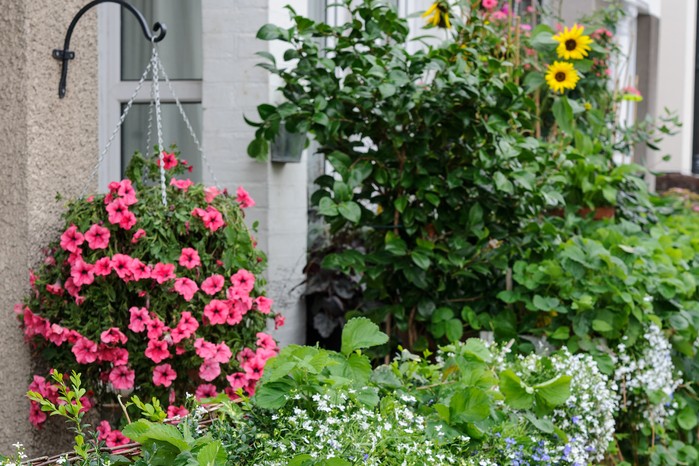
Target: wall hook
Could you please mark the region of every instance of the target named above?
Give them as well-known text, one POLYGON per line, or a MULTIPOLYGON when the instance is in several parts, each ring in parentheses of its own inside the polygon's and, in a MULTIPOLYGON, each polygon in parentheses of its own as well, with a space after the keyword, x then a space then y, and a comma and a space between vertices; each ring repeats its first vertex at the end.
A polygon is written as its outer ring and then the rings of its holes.
POLYGON ((53 58, 63 61, 58 93, 60 98, 64 97, 66 93, 66 89, 68 65, 69 60, 74 59, 75 53, 69 50, 70 42, 73 31, 77 23, 86 12, 93 7, 99 4, 108 2, 118 4, 125 8, 133 14, 139 22, 141 26, 146 39, 152 42, 159 42, 163 40, 166 34, 166 25, 158 22, 154 23, 152 33, 149 29, 143 14, 132 5, 123 0, 95 0, 82 7, 72 20, 68 28, 65 39, 63 49, 54 49, 52 53, 53 58), (156 37, 155 33, 159 34, 156 37))

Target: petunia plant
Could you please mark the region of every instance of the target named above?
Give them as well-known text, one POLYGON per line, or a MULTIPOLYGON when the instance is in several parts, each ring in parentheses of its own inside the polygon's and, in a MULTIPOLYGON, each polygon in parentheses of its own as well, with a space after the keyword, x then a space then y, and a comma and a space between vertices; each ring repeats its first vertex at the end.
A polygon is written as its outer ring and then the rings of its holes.
MULTIPOLYGON (((187 392, 202 400, 226 391, 233 398, 244 392, 252 395, 266 360, 276 354, 276 342, 265 331, 269 319, 283 325, 283 317, 271 311, 272 301, 264 295, 263 269, 266 262, 245 224, 243 209, 255 204, 242 187, 234 196, 215 187, 206 187, 181 178, 190 165, 172 152, 148 160, 137 154, 132 161, 125 180, 109 183, 109 193, 69 202, 64 225, 59 237, 46 248, 44 262, 37 271, 30 271, 31 292, 16 310, 28 343, 43 366, 62 372, 79 371, 94 393, 85 395, 81 405, 87 409, 97 401, 102 405, 117 402, 117 396, 135 390, 146 399, 157 398, 172 413, 178 413, 187 392), (167 205, 163 205, 159 173, 161 160, 165 171, 167 205)), ((35 375, 30 389, 55 403, 58 397, 54 384, 40 375, 35 375)), ((33 401, 29 420, 40 427, 47 417, 33 401)), ((110 424, 103 424, 104 439, 116 445, 122 437, 112 432, 110 424)))

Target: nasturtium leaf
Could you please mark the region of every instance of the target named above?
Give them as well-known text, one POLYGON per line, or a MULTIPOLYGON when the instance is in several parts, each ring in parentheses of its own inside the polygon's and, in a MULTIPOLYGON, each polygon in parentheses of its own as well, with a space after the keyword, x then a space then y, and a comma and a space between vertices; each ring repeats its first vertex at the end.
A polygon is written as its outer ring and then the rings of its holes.
POLYGON ((499 385, 501 393, 505 396, 505 400, 507 404, 516 409, 528 409, 532 407, 534 402, 534 391, 531 387, 527 387, 515 373, 511 370, 507 369, 500 374, 500 381, 499 385))
POLYGON ((490 415, 490 400, 486 392, 478 388, 470 387, 466 389, 458 391, 452 396, 449 407, 449 413, 451 421, 464 422, 475 422, 484 420, 490 415))

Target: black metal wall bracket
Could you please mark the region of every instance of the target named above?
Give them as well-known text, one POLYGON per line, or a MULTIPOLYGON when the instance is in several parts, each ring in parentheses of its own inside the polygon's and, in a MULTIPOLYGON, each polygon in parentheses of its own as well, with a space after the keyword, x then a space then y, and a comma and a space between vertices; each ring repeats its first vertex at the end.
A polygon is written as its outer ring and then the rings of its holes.
POLYGON ((62 65, 61 76, 59 86, 59 98, 63 98, 66 93, 66 89, 68 65, 68 61, 75 58, 75 53, 69 50, 70 42, 73 31, 77 23, 84 14, 93 7, 102 3, 115 3, 120 5, 125 8, 133 14, 139 22, 147 40, 154 42, 159 42, 163 40, 166 34, 166 25, 158 22, 154 23, 152 31, 149 28, 143 14, 132 5, 123 0, 95 0, 82 7, 72 20, 68 28, 65 39, 63 49, 54 49, 52 53, 53 58, 62 61, 62 65))

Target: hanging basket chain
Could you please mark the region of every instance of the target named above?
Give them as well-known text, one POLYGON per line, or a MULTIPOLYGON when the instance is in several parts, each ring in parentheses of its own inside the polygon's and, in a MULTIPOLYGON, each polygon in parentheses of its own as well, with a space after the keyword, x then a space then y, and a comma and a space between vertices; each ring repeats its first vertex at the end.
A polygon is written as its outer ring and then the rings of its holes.
POLYGON ((163 66, 162 62, 159 62, 160 70, 179 111, 179 112, 183 119, 192 139, 196 146, 201 157, 202 164, 205 166, 214 184, 217 188, 221 189, 221 186, 203 150, 199 140, 181 103, 175 92, 171 82, 163 66))
POLYGON ((162 126, 162 118, 160 97, 159 84, 159 78, 161 66, 157 46, 153 41, 153 48, 151 60, 152 78, 152 85, 156 118, 156 126, 158 150, 158 155, 160 163, 160 180, 162 196, 162 204, 167 207, 166 183, 164 157, 164 152, 165 148, 163 143, 162 126))
POLYGON ((111 134, 105 146, 101 152, 97 162, 87 180, 80 196, 82 199, 85 195, 97 174, 100 167, 116 136, 120 131, 125 119, 133 105, 148 75, 152 68, 152 63, 149 63, 143 73, 138 83, 138 84, 126 105, 115 128, 111 134))

